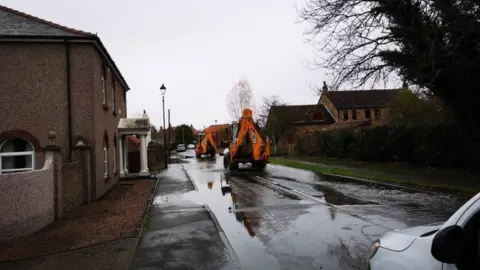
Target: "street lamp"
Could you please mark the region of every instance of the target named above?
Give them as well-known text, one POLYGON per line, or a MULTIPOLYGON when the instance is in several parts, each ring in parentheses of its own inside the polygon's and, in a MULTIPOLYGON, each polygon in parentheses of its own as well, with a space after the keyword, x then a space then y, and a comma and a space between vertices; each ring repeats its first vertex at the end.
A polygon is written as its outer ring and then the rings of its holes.
POLYGON ((164 97, 167 89, 166 88, 163 83, 160 88, 160 89, 162 96, 163 117, 163 121, 164 141, 164 159, 165 169, 169 168, 168 167, 167 154, 166 150, 167 144, 166 139, 166 135, 165 116, 165 110, 164 97))

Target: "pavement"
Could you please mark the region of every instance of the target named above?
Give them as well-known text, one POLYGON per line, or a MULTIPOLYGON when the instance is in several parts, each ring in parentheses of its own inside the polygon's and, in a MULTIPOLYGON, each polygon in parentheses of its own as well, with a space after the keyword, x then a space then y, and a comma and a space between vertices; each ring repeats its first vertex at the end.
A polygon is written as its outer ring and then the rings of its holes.
POLYGON ((125 238, 112 241, 89 247, 39 257, 20 260, 10 261, 0 263, 0 269, 5 270, 19 270, 24 269, 33 270, 61 270, 66 269, 73 270, 96 269, 94 270, 127 269, 128 261, 135 246, 136 238, 131 238, 125 238))
POLYGON ((130 265, 130 269, 360 269, 366 269, 370 244, 388 231, 423 224, 445 221, 465 200, 450 195, 418 192, 377 185, 371 185, 346 179, 322 176, 311 172, 269 164, 265 172, 252 172, 247 169, 237 172, 224 172, 221 155, 216 160, 194 159, 189 151, 177 155, 185 157, 183 164, 171 164, 168 170, 161 174, 154 203, 150 209, 147 225, 130 265))

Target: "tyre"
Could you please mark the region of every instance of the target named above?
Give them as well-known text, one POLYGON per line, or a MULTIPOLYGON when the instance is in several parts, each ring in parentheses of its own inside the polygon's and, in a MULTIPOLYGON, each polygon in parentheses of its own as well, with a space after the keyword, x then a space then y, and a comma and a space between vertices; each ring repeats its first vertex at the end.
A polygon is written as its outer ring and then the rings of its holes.
POLYGON ((267 164, 263 162, 258 162, 260 163, 256 163, 255 166, 257 170, 262 171, 265 169, 267 164))
POLYGON ((229 166, 230 171, 233 171, 238 170, 239 166, 239 165, 234 163, 230 163, 229 166))
POLYGON ((223 160, 223 164, 225 169, 227 169, 229 166, 229 155, 228 152, 225 156, 224 154, 223 160))

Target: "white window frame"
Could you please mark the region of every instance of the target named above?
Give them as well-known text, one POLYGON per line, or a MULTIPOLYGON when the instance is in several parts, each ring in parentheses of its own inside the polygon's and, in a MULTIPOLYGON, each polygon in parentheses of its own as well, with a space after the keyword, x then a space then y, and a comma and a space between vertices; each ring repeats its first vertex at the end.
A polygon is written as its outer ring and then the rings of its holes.
POLYGON ((108 177, 108 145, 106 136, 105 135, 103 139, 104 149, 104 176, 105 178, 108 177))
POLYGON ((102 92, 103 104, 106 105, 106 77, 105 68, 103 65, 101 68, 101 74, 102 88, 102 92))
POLYGON ((34 148, 30 141, 20 138, 12 138, 0 143, 0 151, 7 142, 14 139, 20 139, 26 142, 31 146, 32 150, 33 151, 12 152, 6 152, 4 153, 0 152, 0 175, 3 173, 22 172, 35 170, 35 153, 34 148), (13 156, 30 156, 32 160, 31 164, 33 165, 29 168, 24 168, 6 169, 2 169, 2 163, 3 157, 11 157, 13 156))

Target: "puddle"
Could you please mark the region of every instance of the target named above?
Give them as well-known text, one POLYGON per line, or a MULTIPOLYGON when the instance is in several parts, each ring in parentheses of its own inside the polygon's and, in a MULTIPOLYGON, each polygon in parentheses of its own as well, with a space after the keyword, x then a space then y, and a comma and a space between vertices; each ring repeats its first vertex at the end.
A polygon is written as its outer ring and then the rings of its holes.
POLYGON ((342 193, 333 188, 332 188, 322 185, 317 184, 313 186, 317 190, 323 193, 323 197, 327 203, 333 204, 336 205, 356 205, 377 204, 376 202, 365 201, 342 193))
POLYGON ((179 158, 173 157, 171 158, 170 158, 168 162, 170 163, 168 164, 182 164, 189 163, 189 162, 179 158))

